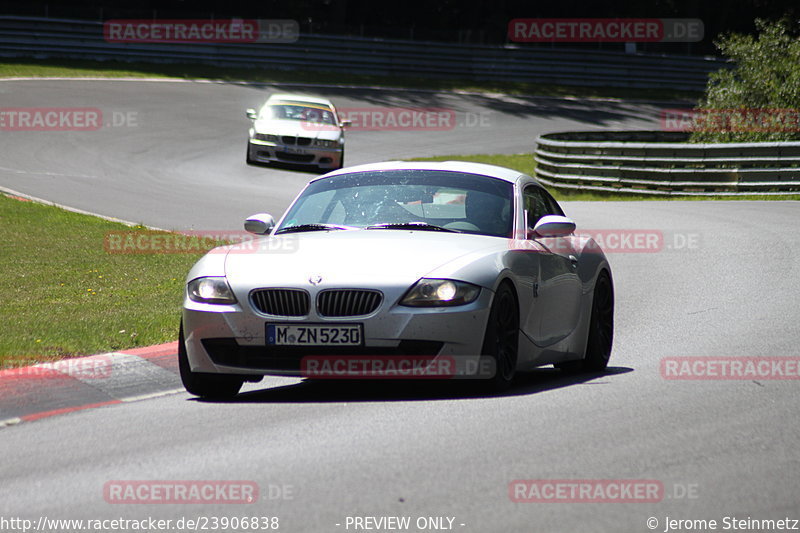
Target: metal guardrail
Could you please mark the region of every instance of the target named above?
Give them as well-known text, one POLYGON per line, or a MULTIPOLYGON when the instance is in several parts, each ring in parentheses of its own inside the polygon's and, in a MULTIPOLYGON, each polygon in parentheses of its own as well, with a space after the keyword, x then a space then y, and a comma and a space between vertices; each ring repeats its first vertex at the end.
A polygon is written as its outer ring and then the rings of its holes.
POLYGON ((536 173, 538 179, 545 184, 561 189, 604 191, 653 195, 693 195, 706 196, 729 195, 775 195, 800 192, 800 142, 717 143, 713 144, 687 143, 689 133, 651 131, 599 132, 571 132, 548 134, 538 137, 534 157, 537 164, 536 173))
POLYGON ((709 73, 731 65, 719 58, 537 48, 517 45, 491 46, 301 34, 296 43, 213 44, 127 43, 111 43, 104 41, 102 22, 30 17, 4 16, 0 18, 0 57, 68 58, 157 62, 184 62, 280 69, 294 69, 347 72, 356 74, 385 75, 490 81, 528 82, 590 86, 657 88, 699 91, 704 89, 709 73))

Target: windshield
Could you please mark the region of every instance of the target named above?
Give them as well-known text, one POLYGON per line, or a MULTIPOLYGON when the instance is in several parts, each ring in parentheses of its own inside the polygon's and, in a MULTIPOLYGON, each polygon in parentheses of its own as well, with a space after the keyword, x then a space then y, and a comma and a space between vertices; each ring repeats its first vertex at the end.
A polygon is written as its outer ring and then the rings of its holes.
POLYGON ((333 125, 337 124, 336 123, 333 112, 328 106, 303 103, 286 103, 272 104, 264 106, 260 113, 260 118, 270 120, 275 119, 292 120, 333 125))
POLYGON ((403 224, 422 223, 417 228, 424 229, 428 225, 460 232, 505 237, 511 237, 513 186, 510 182, 479 175, 446 171, 420 170, 392 170, 348 174, 327 178, 311 183, 291 207, 277 231, 301 225, 335 225, 350 228, 391 229, 409 229, 403 224))

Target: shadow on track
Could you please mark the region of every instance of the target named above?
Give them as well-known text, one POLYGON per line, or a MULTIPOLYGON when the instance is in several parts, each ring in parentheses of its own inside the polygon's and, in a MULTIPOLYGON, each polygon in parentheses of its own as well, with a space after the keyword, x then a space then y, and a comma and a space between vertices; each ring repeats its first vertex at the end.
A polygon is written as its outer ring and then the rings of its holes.
POLYGON ((189 401, 238 404, 247 403, 315 403, 421 401, 494 398, 529 395, 576 385, 601 385, 609 383, 603 379, 632 372, 632 367, 609 367, 602 373, 570 374, 551 368, 545 368, 518 375, 510 389, 500 393, 488 393, 475 383, 467 380, 441 382, 437 380, 369 380, 305 380, 296 384, 242 393, 232 399, 220 401, 193 398, 189 401))
MULTIPOLYGON (((336 103, 346 99, 360 102, 359 106, 370 106, 409 108, 444 108, 459 112, 482 110, 523 118, 566 119, 602 127, 612 122, 630 119, 658 119, 662 108, 676 107, 676 102, 657 102, 617 99, 604 99, 557 97, 542 95, 504 95, 500 94, 404 89, 356 87, 311 87, 289 83, 273 84, 232 82, 231 85, 254 91, 258 96, 253 105, 261 105, 268 94, 276 92, 294 92, 330 98, 336 103)), ((342 110, 349 106, 336 105, 342 110)))
POLYGON ((317 167, 280 161, 272 161, 268 163, 264 162, 258 162, 254 161, 246 164, 249 166, 259 168, 268 168, 291 171, 300 172, 308 174, 311 176, 321 175, 334 170, 332 169, 321 169, 317 167))

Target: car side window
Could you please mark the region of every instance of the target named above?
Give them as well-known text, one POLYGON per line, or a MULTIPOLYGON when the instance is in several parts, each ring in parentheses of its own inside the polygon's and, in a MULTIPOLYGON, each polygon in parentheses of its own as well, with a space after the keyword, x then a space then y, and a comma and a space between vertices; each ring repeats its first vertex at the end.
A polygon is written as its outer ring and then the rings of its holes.
POLYGON ((544 189, 540 189, 545 201, 548 206, 549 214, 564 216, 564 212, 563 211, 553 197, 544 189))
POLYGON ((540 188, 535 186, 529 186, 524 191, 524 204, 527 216, 527 228, 533 228, 540 218, 546 215, 563 214, 560 209, 553 205, 554 201, 547 193, 540 188))

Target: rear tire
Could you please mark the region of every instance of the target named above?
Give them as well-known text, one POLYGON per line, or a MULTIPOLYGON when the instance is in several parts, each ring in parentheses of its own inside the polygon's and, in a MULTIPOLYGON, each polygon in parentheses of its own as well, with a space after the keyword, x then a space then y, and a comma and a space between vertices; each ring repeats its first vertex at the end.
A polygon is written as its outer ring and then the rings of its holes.
POLYGON ((613 346, 614 312, 614 301, 613 286, 608 272, 604 270, 598 276, 593 293, 592 306, 585 356, 583 360, 560 363, 555 367, 571 372, 601 372, 607 367, 613 346))
POLYGON ((178 344, 178 355, 179 369, 182 382, 187 391, 194 395, 211 399, 225 399, 235 397, 243 385, 244 379, 235 375, 200 373, 191 371, 186 348, 182 322, 180 324, 178 344))
POLYGON ((512 288, 509 284, 503 283, 499 287, 494 297, 487 323, 486 331, 482 349, 482 356, 493 359, 495 371, 493 376, 487 380, 486 385, 491 391, 501 391, 506 390, 511 386, 516 370, 518 355, 519 331, 519 307, 512 288))

